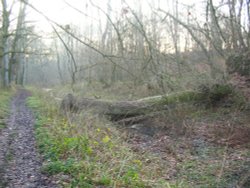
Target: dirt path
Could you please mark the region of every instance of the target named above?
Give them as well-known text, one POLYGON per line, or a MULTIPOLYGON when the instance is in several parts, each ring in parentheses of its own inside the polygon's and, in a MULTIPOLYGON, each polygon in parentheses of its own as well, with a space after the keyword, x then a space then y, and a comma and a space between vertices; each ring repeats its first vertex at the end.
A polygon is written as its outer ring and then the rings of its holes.
POLYGON ((34 119, 33 115, 31 111, 25 104, 25 100, 29 95, 27 91, 23 90, 19 90, 14 98, 13 98, 11 106, 11 115, 7 121, 7 125, 5 129, 0 132, 0 188, 55 188, 56 186, 43 174, 40 171, 42 163, 38 153, 35 145, 34 128, 34 119))

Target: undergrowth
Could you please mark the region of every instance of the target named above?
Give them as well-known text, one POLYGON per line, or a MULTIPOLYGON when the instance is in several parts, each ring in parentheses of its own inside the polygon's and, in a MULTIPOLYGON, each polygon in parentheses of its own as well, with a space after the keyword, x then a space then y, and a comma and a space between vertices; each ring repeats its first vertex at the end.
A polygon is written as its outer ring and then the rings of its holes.
POLYGON ((36 113, 36 137, 39 149, 45 160, 45 164, 43 168, 44 172, 55 177, 65 187, 95 187, 99 186, 108 187, 168 187, 177 186, 171 185, 162 178, 165 169, 159 161, 151 156, 137 154, 130 150, 127 144, 119 138, 122 136, 111 126, 108 121, 89 112, 85 112, 81 114, 75 115, 69 114, 65 116, 61 115, 57 107, 52 98, 48 99, 48 96, 43 96, 41 93, 33 92, 33 97, 29 97, 27 103, 36 113))
MULTIPOLYGON (((203 106, 195 105, 191 108, 182 104, 160 116, 156 116, 154 120, 150 122, 150 127, 157 126, 165 126, 164 136, 155 141, 157 150, 150 152, 150 146, 144 144, 145 150, 130 150, 133 146, 125 135, 113 127, 112 123, 100 116, 92 114, 91 111, 85 111, 80 114, 61 114, 53 97, 49 97, 50 93, 36 92, 29 98, 28 103, 36 112, 36 135, 38 146, 45 159, 44 172, 53 176, 65 187, 118 187, 137 188, 141 187, 164 188, 198 188, 235 187, 239 185, 243 187, 249 187, 250 182, 249 167, 249 147, 245 147, 248 142, 247 136, 243 132, 249 130, 249 118, 245 111, 236 108, 241 102, 238 97, 233 105, 226 105, 234 96, 229 87, 216 87, 208 97, 208 101, 212 100, 211 96, 226 99, 216 105, 209 105, 203 106), (247 143, 239 142, 245 139, 247 143), (237 147, 230 146, 235 143, 237 147), (241 132, 242 125, 245 129, 241 132)), ((170 104, 192 100, 196 98, 192 92, 185 92, 179 97, 172 95, 166 103, 170 104)))
POLYGON ((9 90, 5 90, 1 89, 0 92, 0 130, 5 127, 5 120, 7 116, 9 113, 10 107, 9 102, 10 104, 10 99, 12 95, 12 92, 9 90))

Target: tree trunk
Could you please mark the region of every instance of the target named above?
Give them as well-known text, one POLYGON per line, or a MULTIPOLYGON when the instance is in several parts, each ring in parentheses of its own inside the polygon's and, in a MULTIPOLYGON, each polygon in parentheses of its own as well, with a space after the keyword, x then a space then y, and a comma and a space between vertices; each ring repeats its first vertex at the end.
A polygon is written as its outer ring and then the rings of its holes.
POLYGON ((2 33, 3 31, 2 45, 3 57, 2 55, 3 69, 4 69, 3 74, 3 78, 4 82, 3 83, 4 87, 8 87, 10 83, 9 78, 9 56, 8 52, 9 52, 8 46, 9 48, 8 41, 9 35, 8 31, 9 27, 9 12, 7 10, 7 4, 6 0, 2 0, 2 8, 3 6, 2 15, 2 33))
POLYGON ((9 67, 10 71, 9 71, 11 74, 9 76, 10 81, 16 81, 16 84, 23 84, 22 81, 23 76, 24 62, 25 56, 23 53, 24 53, 25 49, 25 44, 27 40, 26 33, 27 32, 25 26, 25 18, 26 4, 21 2, 20 3, 19 11, 18 15, 16 29, 12 43, 11 47, 11 51, 9 67), (24 52, 22 53, 20 53, 20 52, 24 52))
POLYGON ((112 120, 117 120, 125 118, 148 114, 148 113, 162 110, 166 110, 170 108, 173 108, 176 104, 197 101, 201 100, 204 98, 203 94, 198 92, 192 91, 186 91, 184 92, 167 95, 155 96, 133 101, 115 101, 101 100, 85 98, 75 98, 72 94, 68 94, 62 101, 61 105, 61 109, 64 113, 68 111, 74 112, 78 112, 83 111, 88 109, 92 109, 97 113, 106 115, 110 116, 112 120))

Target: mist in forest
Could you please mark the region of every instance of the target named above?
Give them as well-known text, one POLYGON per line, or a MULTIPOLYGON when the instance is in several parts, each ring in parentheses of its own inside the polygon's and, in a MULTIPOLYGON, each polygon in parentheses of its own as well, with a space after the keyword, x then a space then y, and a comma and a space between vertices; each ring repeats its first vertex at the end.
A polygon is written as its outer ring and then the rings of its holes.
POLYGON ((117 1, 113 0, 99 1, 95 0, 75 1, 60 0, 52 1, 35 1, 29 0, 9 1, 3 0, 1 4, 1 47, 1 86, 7 86, 11 83, 26 85, 37 85, 45 87, 60 85, 68 85, 72 86, 82 84, 86 85, 100 83, 106 88, 116 83, 127 83, 132 86, 143 85, 161 92, 169 92, 194 87, 208 81, 221 80, 225 79, 225 61, 228 57, 236 52, 244 52, 249 46, 249 22, 250 18, 249 11, 249 1, 216 1, 210 0, 204 1, 170 0, 166 1, 160 0, 150 0, 146 1, 140 0, 125 0, 117 1))
POLYGON ((89 187, 170 188, 230 187, 245 188, 250 187, 250 115, 250 0, 0 0, 0 7, 0 187, 73 187, 85 188, 89 187))

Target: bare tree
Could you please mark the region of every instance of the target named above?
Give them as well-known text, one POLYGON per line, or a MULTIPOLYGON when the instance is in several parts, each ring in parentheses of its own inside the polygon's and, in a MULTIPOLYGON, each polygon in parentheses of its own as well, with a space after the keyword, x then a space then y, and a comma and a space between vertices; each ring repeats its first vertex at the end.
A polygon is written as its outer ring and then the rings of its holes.
POLYGON ((9 17, 10 13, 7 6, 7 1, 5 0, 1 0, 2 6, 2 28, 1 30, 2 34, 1 44, 2 52, 2 56, 1 58, 3 66, 3 85, 4 87, 8 87, 10 83, 9 76, 10 71, 9 69, 10 65, 9 56, 9 28, 10 22, 9 17))
POLYGON ((7 4, 7 0, 1 0, 2 10, 2 16, 1 39, 1 64, 0 68, 2 67, 1 71, 3 80, 3 86, 8 87, 12 81, 18 84, 23 84, 25 68, 25 49, 28 42, 27 38, 30 31, 26 28, 25 21, 25 17, 26 5, 21 2, 12 1, 12 4, 7 4), (15 21, 14 23, 12 17, 13 10, 14 5, 20 5, 16 23, 15 21))
POLYGON ((244 51, 248 49, 249 43, 249 24, 249 1, 245 0, 227 0, 220 2, 209 0, 204 1, 204 9, 200 9, 200 14, 205 16, 199 19, 195 13, 195 6, 182 4, 179 0, 169 0, 168 3, 164 1, 158 1, 148 0, 146 4, 142 1, 131 1, 121 0, 121 7, 112 8, 113 0, 107 0, 105 5, 98 4, 93 0, 87 0, 85 9, 81 10, 66 1, 67 5, 84 16, 86 27, 82 30, 72 24, 68 28, 54 21, 27 2, 31 8, 45 17, 52 26, 56 34, 62 45, 58 45, 54 62, 59 72, 63 72, 67 65, 71 83, 81 82, 87 80, 95 80, 100 81, 105 85, 110 85, 115 82, 120 81, 132 81, 135 85, 152 83, 156 87, 164 92, 168 90, 175 90, 175 85, 176 81, 183 79, 187 74, 191 75, 190 70, 195 70, 198 64, 206 64, 206 73, 209 72, 214 79, 221 74, 219 64, 216 59, 226 59, 234 51, 244 51), (192 63, 192 58, 197 55, 203 57, 192 63), (92 17, 95 12, 100 18, 92 17), (147 11, 142 11, 145 7, 147 11), (161 4, 170 6, 161 6, 161 4))
POLYGON ((17 23, 15 31, 14 38, 12 42, 11 50, 10 63, 10 73, 9 78, 11 81, 15 81, 18 85, 19 84, 23 85, 25 69, 25 44, 27 41, 28 30, 25 26, 25 18, 26 4, 20 2, 19 15, 18 13, 17 23), (19 52, 24 52, 22 53, 17 53, 19 52))

